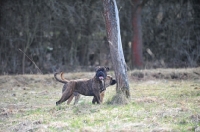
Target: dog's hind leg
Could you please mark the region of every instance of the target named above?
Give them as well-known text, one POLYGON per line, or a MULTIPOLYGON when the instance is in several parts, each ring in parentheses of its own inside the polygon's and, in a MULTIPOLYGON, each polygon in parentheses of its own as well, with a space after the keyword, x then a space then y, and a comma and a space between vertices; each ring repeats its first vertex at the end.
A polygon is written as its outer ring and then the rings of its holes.
POLYGON ((72 92, 66 93, 68 92, 64 92, 60 100, 56 102, 56 105, 58 105, 64 102, 70 98, 70 95, 71 97, 73 93, 72 92))
POLYGON ((74 92, 69 98, 67 102, 68 106, 70 104, 74 97, 75 97, 74 105, 77 104, 80 98, 80 94, 76 92, 74 92))
POLYGON ((73 93, 67 101, 68 106, 69 105, 73 99, 74 98, 74 94, 73 93))
POLYGON ((78 103, 78 102, 80 98, 80 94, 78 92, 75 96, 74 106, 75 105, 78 103))

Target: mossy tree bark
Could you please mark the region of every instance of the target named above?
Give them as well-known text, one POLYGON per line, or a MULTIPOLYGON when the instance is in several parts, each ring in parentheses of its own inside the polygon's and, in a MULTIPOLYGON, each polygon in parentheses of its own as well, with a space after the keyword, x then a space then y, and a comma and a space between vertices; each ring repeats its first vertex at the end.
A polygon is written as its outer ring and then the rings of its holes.
MULTIPOLYGON (((117 82, 116 89, 116 91, 118 95, 122 93, 126 98, 130 98, 129 85, 127 73, 127 67, 125 62, 121 39, 119 19, 118 13, 118 9, 115 0, 103 0, 103 4, 105 21, 107 33, 107 36, 110 48, 111 57, 115 74, 117 82)), ((120 103, 119 101, 118 103, 120 103)))

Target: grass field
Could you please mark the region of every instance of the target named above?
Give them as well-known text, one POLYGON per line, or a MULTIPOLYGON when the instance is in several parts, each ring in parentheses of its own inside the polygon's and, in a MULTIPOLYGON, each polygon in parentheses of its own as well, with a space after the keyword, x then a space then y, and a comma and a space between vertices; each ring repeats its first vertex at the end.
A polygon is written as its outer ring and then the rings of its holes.
MULTIPOLYGON (((18 75, 12 76, 6 75, 0 76, 0 131, 7 132, 13 131, 16 132, 30 131, 37 132, 62 132, 70 131, 75 132, 79 131, 86 132, 114 132, 189 132, 200 132, 200 68, 195 68, 193 69, 167 69, 145 70, 136 70, 128 72, 129 78, 131 97, 128 105, 112 105, 108 103, 115 94, 115 86, 107 88, 105 96, 104 103, 100 105, 91 105, 92 97, 81 96, 79 103, 74 106, 72 102, 69 106, 65 102, 59 106, 55 106, 55 102, 61 97, 62 84, 54 80, 53 74, 45 75, 18 75)), ((66 73, 65 77, 69 79, 83 78, 88 77, 93 77, 94 73, 83 73, 66 73)), ((114 76, 113 72, 109 73, 114 76)))

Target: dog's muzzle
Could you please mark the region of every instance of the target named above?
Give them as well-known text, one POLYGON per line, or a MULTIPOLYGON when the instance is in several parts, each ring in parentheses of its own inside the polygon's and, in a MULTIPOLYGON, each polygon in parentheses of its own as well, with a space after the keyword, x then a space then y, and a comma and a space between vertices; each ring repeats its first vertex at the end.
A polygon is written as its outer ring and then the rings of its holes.
POLYGON ((100 75, 99 80, 103 80, 104 78, 105 77, 101 76, 100 75))
POLYGON ((106 77, 107 76, 105 72, 101 71, 97 71, 96 76, 100 81, 104 80, 106 77))

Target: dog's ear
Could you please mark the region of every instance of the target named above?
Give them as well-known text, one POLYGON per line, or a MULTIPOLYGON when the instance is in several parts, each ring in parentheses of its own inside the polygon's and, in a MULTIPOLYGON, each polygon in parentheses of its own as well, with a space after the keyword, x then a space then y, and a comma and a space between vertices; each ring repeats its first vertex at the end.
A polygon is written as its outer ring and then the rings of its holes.
POLYGON ((109 71, 109 67, 105 67, 106 71, 109 71))
POLYGON ((96 66, 95 71, 99 71, 97 70, 101 67, 100 66, 96 66))

